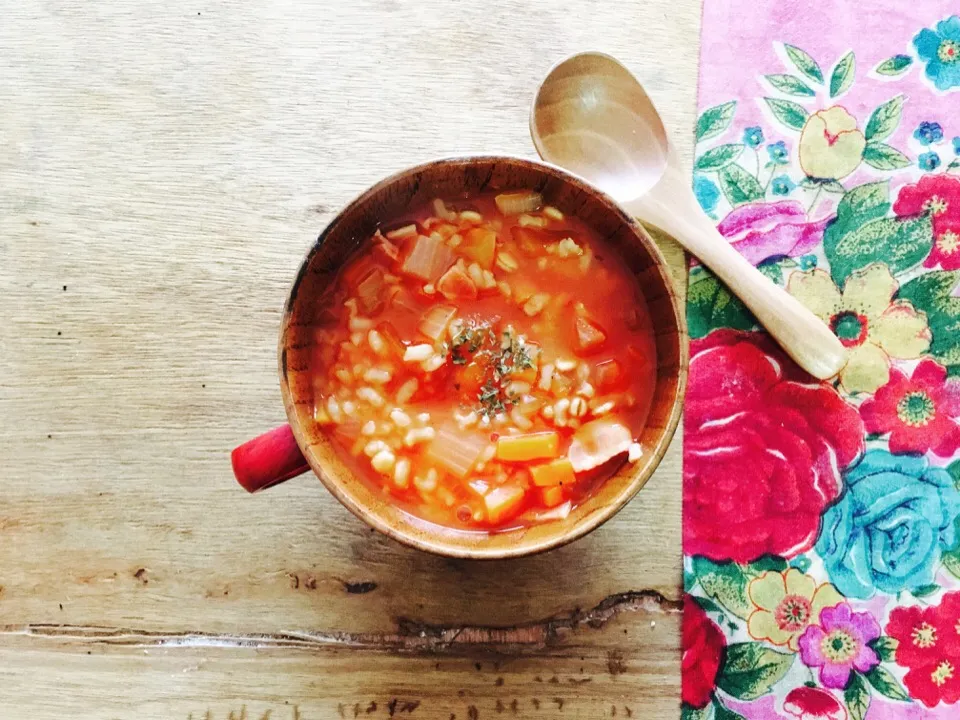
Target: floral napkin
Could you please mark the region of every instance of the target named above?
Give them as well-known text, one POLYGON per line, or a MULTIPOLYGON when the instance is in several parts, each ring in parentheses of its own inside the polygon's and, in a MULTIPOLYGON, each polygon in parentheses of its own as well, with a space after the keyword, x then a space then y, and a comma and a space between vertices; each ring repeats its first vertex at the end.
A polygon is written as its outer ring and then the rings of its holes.
POLYGON ((698 199, 723 236, 766 274, 823 319, 849 350, 849 364, 833 382, 818 382, 795 366, 706 268, 694 266, 690 274, 688 315, 692 341, 684 442, 684 537, 683 717, 687 720, 960 718, 960 198, 960 7, 955 0, 820 0, 705 0, 694 186, 698 199))

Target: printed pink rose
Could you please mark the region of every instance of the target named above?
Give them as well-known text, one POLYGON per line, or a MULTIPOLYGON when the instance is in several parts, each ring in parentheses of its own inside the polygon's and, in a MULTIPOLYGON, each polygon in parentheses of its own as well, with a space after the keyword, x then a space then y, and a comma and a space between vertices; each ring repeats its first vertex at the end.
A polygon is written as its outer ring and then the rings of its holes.
POLYGON ((717 226, 718 231, 745 257, 755 265, 771 257, 784 256, 798 257, 810 252, 822 242, 827 220, 808 222, 804 207, 799 203, 792 200, 773 203, 755 203, 744 205, 732 211, 717 226))
POLYGON ((683 537, 685 554, 746 563, 769 553, 789 558, 813 547, 824 509, 839 496, 842 469, 853 462, 863 450, 864 426, 856 409, 845 403, 831 385, 817 381, 798 368, 765 334, 720 330, 691 343, 690 381, 685 414, 684 511, 683 537))

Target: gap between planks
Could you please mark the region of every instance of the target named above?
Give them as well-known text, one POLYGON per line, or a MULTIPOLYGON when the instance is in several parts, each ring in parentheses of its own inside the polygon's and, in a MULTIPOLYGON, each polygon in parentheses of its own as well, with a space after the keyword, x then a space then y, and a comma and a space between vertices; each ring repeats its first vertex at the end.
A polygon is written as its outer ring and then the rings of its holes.
POLYGON ((482 626, 432 625, 404 618, 399 618, 396 633, 354 633, 342 631, 296 631, 268 634, 224 634, 193 631, 167 632, 115 627, 50 624, 0 625, 0 642, 5 635, 107 645, 165 647, 277 648, 307 650, 323 650, 337 647, 391 651, 404 653, 447 654, 454 655, 479 651, 516 654, 533 653, 558 644, 567 635, 581 628, 599 629, 621 613, 680 614, 683 601, 670 599, 655 590, 638 590, 610 595, 588 611, 575 610, 566 614, 506 627, 482 626))

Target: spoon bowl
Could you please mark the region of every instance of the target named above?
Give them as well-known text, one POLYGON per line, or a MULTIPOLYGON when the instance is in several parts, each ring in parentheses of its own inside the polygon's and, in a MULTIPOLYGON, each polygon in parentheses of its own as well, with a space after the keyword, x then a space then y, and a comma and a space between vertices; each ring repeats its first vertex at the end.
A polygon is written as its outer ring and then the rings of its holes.
POLYGON ((568 58, 555 66, 539 89, 531 111, 530 127, 534 144, 541 156, 587 178, 621 203, 628 204, 648 192, 661 180, 667 168, 668 139, 659 113, 643 111, 654 107, 642 86, 628 70, 613 58, 599 53, 585 53, 568 58))
POLYGON ((641 83, 621 63, 603 53, 589 52, 575 55, 557 64, 544 79, 534 99, 530 120, 532 140, 543 159, 579 174, 612 196, 637 218, 666 232, 709 267, 746 305, 771 335, 802 368, 818 379, 834 378, 847 362, 847 352, 839 340, 825 324, 785 290, 770 281, 732 247, 703 212, 691 189, 688 173, 682 167, 668 137, 661 118, 641 83))

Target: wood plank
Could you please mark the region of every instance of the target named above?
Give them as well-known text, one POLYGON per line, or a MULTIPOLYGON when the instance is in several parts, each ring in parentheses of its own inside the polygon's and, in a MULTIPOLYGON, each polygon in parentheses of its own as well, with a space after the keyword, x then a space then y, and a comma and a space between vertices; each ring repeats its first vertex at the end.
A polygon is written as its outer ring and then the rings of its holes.
MULTIPOLYGON (((526 116, 534 87, 552 63, 576 49, 597 48, 619 56, 646 82, 688 162, 692 152, 699 10, 696 0, 617 3, 589 0, 463 2, 372 0, 344 3, 180 3, 57 1, 7 4, 0 28, 0 248, 0 462, 4 468, 0 524, 0 708, 17 707, 17 717, 60 718, 67 707, 81 708, 76 717, 202 717, 209 707, 218 719, 247 704, 250 718, 299 702, 304 718, 336 717, 337 707, 410 695, 424 703, 415 716, 467 718, 470 697, 484 718, 515 696, 532 718, 531 698, 549 699, 529 676, 591 677, 591 682, 566 687, 564 717, 603 717, 613 704, 649 703, 647 718, 676 716, 677 615, 654 609, 619 613, 596 632, 587 624, 547 641, 524 631, 595 608, 653 596, 675 610, 680 584, 680 442, 641 494, 607 526, 571 546, 538 557, 500 563, 453 562, 411 551, 372 533, 308 478, 248 498, 231 480, 228 451, 244 439, 283 421, 274 358, 279 310, 301 255, 340 206, 376 179, 406 165, 454 152, 503 152, 533 157, 526 116), (520 694, 502 694, 467 658, 493 652, 507 658, 520 694), (630 671, 611 677, 605 668, 607 652, 623 652, 630 671), (442 637, 471 631, 488 640, 445 648, 442 637), (572 659, 586 637, 592 644, 584 674, 572 659), (452 658, 439 675, 427 673, 437 653, 452 658), (415 646, 419 631, 441 634, 439 644, 415 646), (132 645, 90 637, 98 632, 137 639, 132 645), (285 644, 290 634, 313 637, 307 647, 285 644)), ((682 253, 663 241, 682 282, 682 253)))

